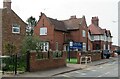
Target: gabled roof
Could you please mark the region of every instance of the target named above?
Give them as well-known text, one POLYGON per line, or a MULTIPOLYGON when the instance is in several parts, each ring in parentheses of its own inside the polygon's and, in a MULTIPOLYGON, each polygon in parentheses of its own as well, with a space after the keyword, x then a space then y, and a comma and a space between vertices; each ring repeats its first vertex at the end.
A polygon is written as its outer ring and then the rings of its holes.
POLYGON ((65 27, 64 22, 60 21, 59 21, 56 19, 48 18, 55 27, 55 30, 63 31, 67 31, 67 29, 65 27))
POLYGON ((82 22, 82 18, 76 18, 72 19, 62 21, 65 23, 65 28, 66 26, 67 30, 74 30, 79 29, 79 26, 81 25, 78 25, 82 22))
POLYGON ((104 34, 104 29, 102 29, 98 26, 96 26, 93 24, 92 24, 87 28, 90 30, 91 34, 98 35, 96 34, 100 35, 98 34, 104 34))
MULTIPOLYGON (((54 25, 55 30, 64 31, 66 32, 70 30, 78 30, 80 26, 80 24, 84 21, 82 20, 86 17, 80 18, 76 18, 76 16, 71 16, 71 18, 67 20, 59 20, 47 17, 47 16, 43 13, 42 12, 40 18, 41 18, 42 15, 44 15, 50 23, 54 25)), ((39 20, 40 20, 40 19, 39 19, 39 20)))

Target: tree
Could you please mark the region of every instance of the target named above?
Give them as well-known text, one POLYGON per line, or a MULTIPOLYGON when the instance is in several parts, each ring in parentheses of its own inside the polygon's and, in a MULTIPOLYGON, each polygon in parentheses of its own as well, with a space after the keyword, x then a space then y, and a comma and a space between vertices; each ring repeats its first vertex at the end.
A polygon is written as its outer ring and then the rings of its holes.
POLYGON ((5 53, 6 54, 11 55, 15 53, 16 47, 13 43, 5 43, 4 47, 5 53))
POLYGON ((26 29, 27 34, 28 36, 32 36, 33 35, 34 27, 35 25, 36 27, 37 21, 33 16, 32 16, 28 18, 27 21, 28 25, 26 29))
POLYGON ((39 51, 42 51, 43 44, 44 43, 40 41, 39 37, 33 36, 26 36, 23 41, 22 44, 22 52, 25 53, 29 50, 30 51, 32 50, 36 50, 37 53, 39 53, 39 51))

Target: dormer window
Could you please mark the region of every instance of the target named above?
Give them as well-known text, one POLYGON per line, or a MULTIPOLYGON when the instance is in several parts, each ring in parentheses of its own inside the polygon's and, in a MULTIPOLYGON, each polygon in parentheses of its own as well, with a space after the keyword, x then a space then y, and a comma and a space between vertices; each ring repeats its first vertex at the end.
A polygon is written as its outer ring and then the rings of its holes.
POLYGON ((19 34, 20 32, 20 25, 16 24, 13 24, 12 27, 12 33, 16 33, 19 34))

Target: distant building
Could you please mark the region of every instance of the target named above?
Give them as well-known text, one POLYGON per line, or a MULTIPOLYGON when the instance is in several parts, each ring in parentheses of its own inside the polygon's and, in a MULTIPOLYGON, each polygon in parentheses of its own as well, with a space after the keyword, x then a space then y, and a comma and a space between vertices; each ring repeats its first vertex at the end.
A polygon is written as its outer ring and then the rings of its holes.
POLYGON ((86 51, 89 49, 90 51, 92 48, 92 44, 89 38, 88 39, 89 30, 88 32, 85 16, 81 17, 83 18, 76 18, 76 16, 71 16, 71 18, 67 20, 62 20, 62 21, 55 19, 50 18, 48 17, 43 13, 41 13, 41 15, 37 24, 34 29, 34 34, 40 37, 40 41, 41 40, 47 43, 45 43, 43 48, 45 48, 42 50, 46 51, 47 50, 48 51, 49 49, 56 50, 68 50, 68 46, 70 41, 77 42, 82 42, 83 46, 83 49, 81 50, 86 51), (46 50, 45 49, 46 47, 46 50))
POLYGON ((93 44, 93 50, 107 50, 105 49, 111 50, 112 40, 112 38, 110 30, 102 29, 99 25, 99 18, 97 17, 92 17, 91 24, 91 26, 90 24, 88 28, 90 32, 90 36, 93 44))
POLYGON ((21 42, 26 33, 25 32, 26 30, 25 29, 27 25, 26 24, 15 12, 11 9, 11 0, 4 0, 3 3, 3 7, 4 8, 0 9, 0 50, 1 54, 3 53, 4 55, 4 47, 5 43, 10 43, 15 45, 17 49, 18 50, 14 53, 17 53, 20 49, 21 42))
POLYGON ((112 45, 111 50, 114 51, 119 50, 120 48, 120 46, 114 45, 112 45))

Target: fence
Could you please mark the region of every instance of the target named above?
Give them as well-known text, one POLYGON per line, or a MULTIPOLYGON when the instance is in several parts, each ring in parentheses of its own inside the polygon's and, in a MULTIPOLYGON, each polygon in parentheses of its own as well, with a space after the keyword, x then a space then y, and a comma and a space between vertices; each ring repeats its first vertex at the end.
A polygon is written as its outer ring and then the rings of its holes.
POLYGON ((12 55, 6 58, 2 58, 2 70, 4 75, 4 72, 11 71, 13 71, 14 74, 14 70, 16 75, 17 71, 26 71, 27 66, 26 63, 26 54, 23 54, 19 56, 17 55, 12 55))

